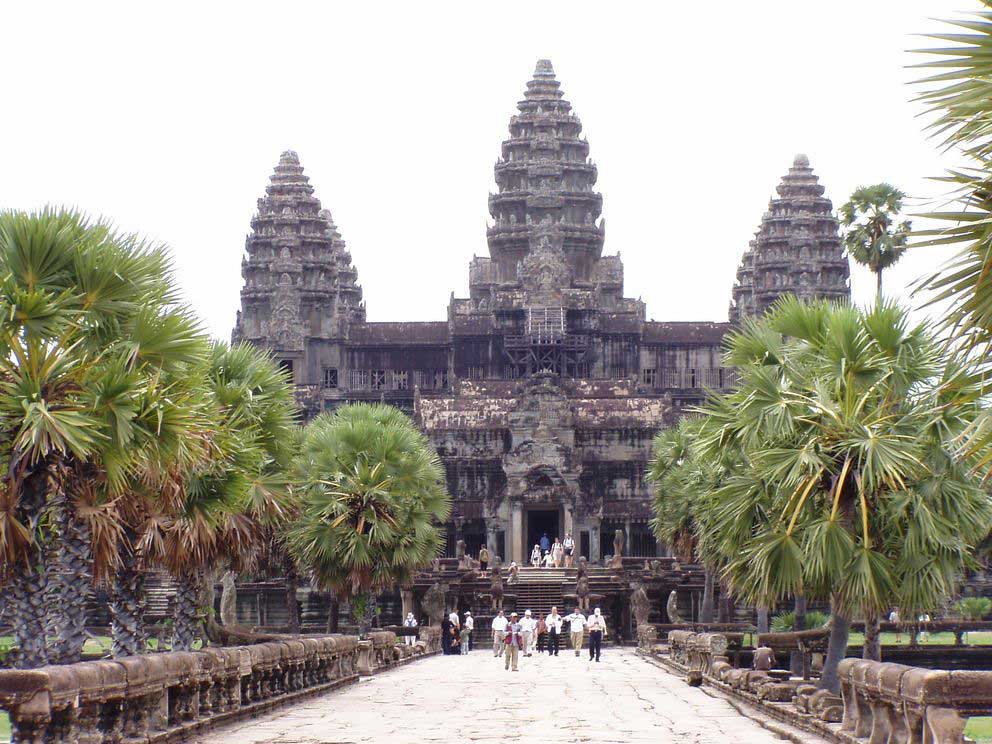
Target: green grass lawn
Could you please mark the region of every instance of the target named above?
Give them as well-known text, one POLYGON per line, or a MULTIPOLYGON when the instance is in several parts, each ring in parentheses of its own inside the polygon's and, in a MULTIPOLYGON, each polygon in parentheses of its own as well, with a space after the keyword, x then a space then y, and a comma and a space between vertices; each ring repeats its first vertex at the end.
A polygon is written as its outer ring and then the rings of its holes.
POLYGON ((992 717, 975 717, 968 720, 968 724, 965 730, 965 735, 978 742, 992 742, 992 717))
MULTIPOLYGON (((947 632, 931 633, 926 640, 920 638, 919 645, 953 645, 955 641, 953 633, 947 632)), ((992 632, 984 631, 978 631, 965 634, 965 640, 968 645, 992 645, 992 632)), ((881 635, 882 645, 897 645, 897 634, 884 631, 881 635)), ((849 645, 860 646, 864 641, 864 633, 852 632, 849 638, 849 645)), ((909 645, 910 633, 903 633, 899 641, 900 645, 909 645)))

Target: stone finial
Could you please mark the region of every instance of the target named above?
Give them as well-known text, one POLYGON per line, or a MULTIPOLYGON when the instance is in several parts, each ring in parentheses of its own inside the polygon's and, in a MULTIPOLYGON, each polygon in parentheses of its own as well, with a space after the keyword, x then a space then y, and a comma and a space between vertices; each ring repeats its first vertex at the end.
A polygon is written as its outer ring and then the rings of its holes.
POLYGON ((551 60, 547 59, 539 59, 537 62, 534 74, 537 77, 554 77, 555 74, 551 60))
POLYGON ((798 153, 794 159, 793 166, 799 168, 808 168, 810 165, 809 160, 806 154, 798 153))
POLYGON ((280 164, 286 164, 299 165, 300 163, 298 155, 294 150, 284 150, 280 156, 280 164))

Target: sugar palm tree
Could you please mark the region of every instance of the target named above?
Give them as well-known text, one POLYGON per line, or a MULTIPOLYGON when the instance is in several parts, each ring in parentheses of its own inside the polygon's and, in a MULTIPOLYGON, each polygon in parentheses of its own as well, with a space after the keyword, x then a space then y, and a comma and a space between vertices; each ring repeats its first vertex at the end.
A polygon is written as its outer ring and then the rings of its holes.
POLYGON ((848 202, 840 208, 841 222, 844 228, 843 243, 849 255, 858 263, 867 267, 875 274, 877 285, 876 296, 882 298, 882 272, 899 261, 907 248, 908 238, 911 228, 911 222, 907 220, 895 223, 903 207, 904 193, 887 182, 860 187, 853 192, 848 202))
POLYGON ((705 452, 736 444, 744 455, 744 467, 715 492, 707 522, 717 525, 715 538, 726 561, 725 576, 739 595, 767 605, 792 594, 832 600, 831 639, 821 684, 836 690, 836 667, 846 648, 851 616, 878 617, 894 604, 912 611, 936 607, 951 594, 972 553, 992 525, 992 506, 972 474, 973 461, 964 460, 953 442, 978 414, 959 368, 946 364, 922 326, 911 326, 902 310, 884 303, 867 312, 820 302, 808 305, 786 297, 762 321, 750 321, 730 339, 727 361, 737 367, 742 381, 736 391, 706 407, 712 421, 701 445, 705 452), (741 529, 739 516, 759 510, 766 516, 741 529))
POLYGON ((187 314, 177 307, 164 251, 69 211, 46 210, 38 213, 0 212, 0 364, 0 458, 5 476, 0 486, 0 563, 23 667, 77 659, 82 647, 86 592, 91 578, 104 578, 117 559, 114 550, 118 528, 114 498, 134 464, 134 441, 141 424, 139 400, 158 385, 159 375, 171 365, 189 363, 204 349, 202 336, 187 314), (47 630, 57 634, 49 648, 47 630))
POLYGON ((444 542, 437 524, 447 518, 451 508, 440 460, 427 439, 401 411, 388 405, 353 404, 317 418, 307 428, 295 471, 302 490, 301 514, 290 534, 288 545, 302 568, 310 572, 318 585, 357 605, 362 635, 368 632, 374 612, 375 592, 411 581, 415 571, 429 563, 441 550, 444 542))
POLYGON ((287 472, 294 449, 294 402, 288 379, 266 351, 246 345, 232 347, 216 342, 202 374, 215 406, 212 427, 204 457, 190 469, 179 490, 180 498, 166 513, 162 526, 161 553, 153 556, 171 569, 179 584, 174 621, 174 649, 190 650, 197 636, 205 630, 204 618, 213 607, 202 608, 206 580, 212 585, 215 566, 222 562, 242 569, 253 565, 263 551, 271 551, 281 538, 280 531, 296 513, 287 472))

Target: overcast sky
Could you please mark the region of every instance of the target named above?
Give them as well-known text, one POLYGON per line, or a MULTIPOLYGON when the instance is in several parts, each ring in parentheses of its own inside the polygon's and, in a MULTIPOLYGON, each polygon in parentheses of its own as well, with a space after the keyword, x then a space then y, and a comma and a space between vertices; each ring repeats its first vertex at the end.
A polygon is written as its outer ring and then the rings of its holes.
MULTIPOLYGON (((978 0, 769 0, 680 3, 528 2, 421 2, 397 3, 23 3, 6 4, 0 58, 4 87, 0 133, 0 207, 34 208, 49 203, 74 205, 170 245, 180 282, 213 336, 228 338, 239 300, 241 258, 251 215, 282 149, 296 149, 323 205, 331 210, 354 258, 371 320, 443 320, 450 293, 466 296, 469 260, 486 252, 487 193, 495 189, 492 170, 512 114, 539 57, 549 57, 585 129, 600 176, 607 230, 605 253, 621 253, 626 269, 626 294, 646 300, 649 318, 660 320, 725 320, 736 267, 777 183, 799 151, 807 154, 836 208, 859 185, 888 180, 921 200, 940 198, 944 187, 926 180, 952 164, 922 132, 906 65, 919 61, 905 50, 927 44, 912 35, 942 30, 936 19, 979 8, 978 0)), ((888 287, 899 292, 947 255, 920 248, 887 275, 888 287)), ((871 275, 856 268, 852 285, 857 301, 873 296, 871 275)))

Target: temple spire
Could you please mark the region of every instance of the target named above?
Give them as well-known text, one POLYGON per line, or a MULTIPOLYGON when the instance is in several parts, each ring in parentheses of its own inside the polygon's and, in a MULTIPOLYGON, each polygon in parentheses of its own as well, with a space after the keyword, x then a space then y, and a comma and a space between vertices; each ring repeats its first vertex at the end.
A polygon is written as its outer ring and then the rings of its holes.
POLYGON ((806 155, 797 153, 789 170, 776 188, 778 196, 772 198, 762 218, 760 227, 743 256, 732 295, 730 318, 732 322, 740 322, 744 317, 761 315, 783 295, 792 294, 802 299, 829 299, 839 301, 850 301, 849 264, 840 241, 838 221, 833 214, 831 201, 824 196, 824 188, 815 174, 806 155))
POLYGON ((242 267, 244 283, 241 294, 242 306, 233 335, 234 340, 248 340, 281 353, 300 353, 309 337, 329 338, 341 335, 349 322, 365 320, 361 291, 350 255, 328 211, 323 209, 295 151, 282 152, 257 207, 245 245, 246 255, 242 267))

